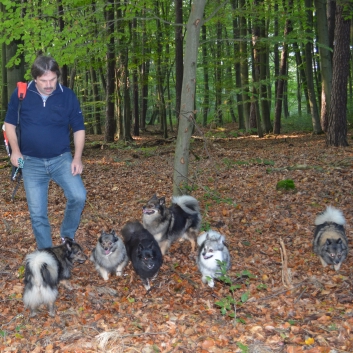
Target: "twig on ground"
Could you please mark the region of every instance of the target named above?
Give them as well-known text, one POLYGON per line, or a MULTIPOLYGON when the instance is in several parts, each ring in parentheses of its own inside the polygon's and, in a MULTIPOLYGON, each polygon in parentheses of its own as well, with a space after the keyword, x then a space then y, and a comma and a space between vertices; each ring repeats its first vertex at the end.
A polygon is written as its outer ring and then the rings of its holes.
POLYGON ((288 259, 286 251, 285 245, 281 237, 280 238, 280 245, 282 264, 282 282, 285 288, 291 288, 292 286, 292 280, 291 276, 290 269, 288 269, 288 259))

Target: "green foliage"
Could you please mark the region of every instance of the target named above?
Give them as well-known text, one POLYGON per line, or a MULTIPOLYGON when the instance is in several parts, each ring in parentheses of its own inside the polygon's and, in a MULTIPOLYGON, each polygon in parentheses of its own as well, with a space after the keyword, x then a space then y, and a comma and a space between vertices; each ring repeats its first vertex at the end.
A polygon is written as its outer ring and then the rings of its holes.
MULTIPOLYGON (((237 307, 242 306, 249 298, 249 293, 248 291, 241 294, 240 300, 235 300, 235 292, 243 287, 239 284, 231 284, 233 283, 231 279, 227 273, 226 263, 222 261, 216 260, 220 268, 221 274, 218 278, 218 280, 229 286, 230 294, 219 300, 214 303, 220 308, 221 314, 228 316, 234 319, 234 325, 236 322, 245 323, 245 321, 241 318, 237 317, 237 307)), ((245 270, 237 274, 237 277, 240 278, 247 277, 249 281, 249 279, 255 277, 247 270, 245 270)))
POLYGON ((157 147, 142 147, 137 150, 142 154, 143 157, 150 157, 154 155, 155 155, 155 153, 157 149, 157 147))
POLYGON ((24 276, 25 270, 25 265, 24 267, 23 265, 19 267, 18 272, 18 276, 21 280, 24 276))
POLYGON ((282 180, 277 183, 276 188, 278 190, 293 190, 295 189, 295 185, 293 180, 289 179, 284 179, 286 180, 282 180))
POLYGON ((209 199, 214 201, 218 204, 221 203, 225 203, 231 205, 236 206, 236 204, 231 198, 223 197, 222 197, 218 191, 212 190, 208 187, 206 185, 205 189, 206 191, 203 197, 204 197, 205 200, 209 199))
POLYGON ((239 348, 241 349, 241 353, 249 353, 249 349, 248 346, 245 345, 240 342, 238 342, 236 343, 239 348))

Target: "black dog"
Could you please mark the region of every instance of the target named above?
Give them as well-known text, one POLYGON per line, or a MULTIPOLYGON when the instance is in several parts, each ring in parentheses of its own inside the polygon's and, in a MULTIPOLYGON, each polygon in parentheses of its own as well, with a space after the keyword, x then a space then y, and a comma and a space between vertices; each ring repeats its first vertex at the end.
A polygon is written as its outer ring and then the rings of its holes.
POLYGON ((146 289, 149 290, 150 286, 149 280, 156 277, 163 261, 162 254, 159 246, 152 234, 143 227, 141 223, 137 221, 133 221, 126 224, 121 231, 124 240, 127 253, 132 263, 134 270, 141 279, 146 289))

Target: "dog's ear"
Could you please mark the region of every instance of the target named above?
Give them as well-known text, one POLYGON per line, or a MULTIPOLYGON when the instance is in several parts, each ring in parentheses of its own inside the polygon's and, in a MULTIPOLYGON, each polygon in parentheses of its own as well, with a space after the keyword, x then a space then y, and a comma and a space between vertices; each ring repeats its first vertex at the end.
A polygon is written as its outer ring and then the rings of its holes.
POLYGON ((141 255, 141 251, 142 252, 144 248, 140 242, 138 245, 138 252, 137 250, 138 256, 141 255))
POLYGON ((159 200, 159 204, 161 205, 165 204, 165 197, 161 197, 159 200))
POLYGON ((149 201, 150 202, 154 202, 158 201, 157 195, 155 194, 154 194, 149 201))
POLYGON ((154 242, 152 239, 150 243, 148 246, 149 249, 153 249, 154 242))
POLYGON ((65 237, 64 239, 64 243, 66 247, 69 251, 71 251, 73 243, 74 242, 73 239, 69 238, 70 237, 65 237))
POLYGON ((113 230, 111 230, 111 235, 112 233, 114 242, 117 242, 119 239, 115 231, 113 230))

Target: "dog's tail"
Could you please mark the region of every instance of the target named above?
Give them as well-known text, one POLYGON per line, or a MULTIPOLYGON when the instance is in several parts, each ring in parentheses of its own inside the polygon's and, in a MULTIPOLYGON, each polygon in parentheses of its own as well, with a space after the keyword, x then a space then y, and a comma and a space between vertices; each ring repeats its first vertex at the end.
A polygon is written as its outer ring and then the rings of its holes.
POLYGON ((26 256, 26 274, 28 280, 31 280, 32 284, 38 287, 42 286, 43 282, 51 287, 58 285, 58 264, 57 262, 50 253, 43 251, 37 251, 26 256))
POLYGON ((193 197, 188 195, 184 195, 182 196, 173 196, 172 201, 173 203, 178 205, 179 206, 187 213, 192 215, 194 214, 198 214, 200 213, 200 209, 198 201, 193 197))
POLYGON ((32 311, 42 304, 53 304, 58 294, 57 285, 59 280, 58 275, 58 264, 51 254, 44 251, 37 251, 26 256, 25 282, 25 287, 23 295, 23 300, 25 307, 29 307, 32 311))
POLYGON ((335 223, 343 226, 346 222, 342 212, 339 210, 331 206, 328 206, 325 211, 318 215, 315 220, 315 224, 316 226, 321 225, 327 222, 335 223))
POLYGON ((124 226, 121 231, 122 236, 124 240, 124 242, 128 242, 132 237, 135 232, 135 234, 139 233, 144 232, 146 231, 142 224, 138 221, 128 221, 124 226))

